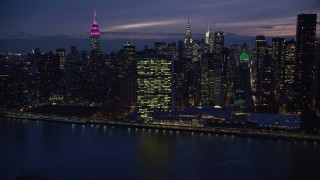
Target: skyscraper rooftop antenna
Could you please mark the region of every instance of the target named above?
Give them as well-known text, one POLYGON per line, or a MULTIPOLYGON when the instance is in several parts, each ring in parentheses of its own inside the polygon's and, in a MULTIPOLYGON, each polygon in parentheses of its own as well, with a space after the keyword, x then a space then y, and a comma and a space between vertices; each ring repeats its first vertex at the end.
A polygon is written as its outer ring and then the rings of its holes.
POLYGON ((192 43, 192 35, 190 22, 189 17, 188 15, 188 20, 187 25, 185 37, 185 43, 188 42, 188 43, 192 43))
POLYGON ((94 9, 94 24, 97 24, 96 13, 96 9, 94 9))
MULTIPOLYGON (((211 30, 212 32, 215 32, 213 31, 213 23, 211 24, 211 30)), ((213 22, 213 21, 212 21, 213 22)))

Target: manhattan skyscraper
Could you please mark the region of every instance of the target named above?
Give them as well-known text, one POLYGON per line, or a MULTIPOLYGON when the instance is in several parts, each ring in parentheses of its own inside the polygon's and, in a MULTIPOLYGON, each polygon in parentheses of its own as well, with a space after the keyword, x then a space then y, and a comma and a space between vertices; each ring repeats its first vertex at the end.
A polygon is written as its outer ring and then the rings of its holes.
POLYGON ((185 35, 184 46, 184 57, 187 59, 191 59, 192 57, 193 42, 191 28, 190 22, 188 17, 188 19, 187 26, 185 35))
POLYGON ((305 108, 310 108, 314 106, 315 98, 315 71, 316 49, 316 34, 317 14, 299 14, 297 18, 296 41, 296 54, 295 77, 295 90, 296 96, 295 100, 296 108, 299 112, 300 111, 305 108))
POLYGON ((94 20, 93 24, 91 28, 91 48, 92 52, 93 50, 100 51, 100 30, 98 26, 96 14, 96 10, 94 10, 94 20))

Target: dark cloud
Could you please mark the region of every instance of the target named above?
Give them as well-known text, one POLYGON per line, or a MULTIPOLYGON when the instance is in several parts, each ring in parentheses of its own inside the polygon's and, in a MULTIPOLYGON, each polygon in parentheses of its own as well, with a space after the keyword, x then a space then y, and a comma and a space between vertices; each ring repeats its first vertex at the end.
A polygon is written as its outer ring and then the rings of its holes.
POLYGON ((264 29, 273 29, 275 27, 273 26, 260 26, 257 28, 264 29))
MULTIPOLYGON (((134 32, 105 32, 103 36, 103 39, 142 39, 156 39, 160 40, 165 39, 182 39, 184 38, 184 34, 182 33, 152 33, 134 32)), ((198 36, 196 35, 198 34, 193 34, 194 37, 198 36)))
POLYGON ((17 35, 21 37, 19 38, 23 38, 30 39, 38 37, 40 35, 37 35, 29 33, 23 32, 24 33, 20 33, 17 35))
POLYGON ((18 32, 16 33, 12 33, 3 35, 3 38, 7 38, 20 39, 31 39, 39 37, 37 35, 25 32, 18 32))
POLYGON ((58 39, 65 38, 87 38, 90 36, 85 34, 81 35, 43 35, 45 36, 32 34, 25 32, 16 32, 18 33, 13 33, 5 35, 0 36, 0 39, 16 39, 23 40, 30 39, 35 40, 48 39, 52 40, 58 38, 58 39))

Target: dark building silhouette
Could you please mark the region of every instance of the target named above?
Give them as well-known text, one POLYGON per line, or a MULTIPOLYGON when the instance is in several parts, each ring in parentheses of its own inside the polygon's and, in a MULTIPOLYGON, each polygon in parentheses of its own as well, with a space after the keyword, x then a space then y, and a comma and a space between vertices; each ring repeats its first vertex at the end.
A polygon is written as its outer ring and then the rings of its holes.
POLYGON ((229 106, 233 101, 233 94, 234 96, 233 89, 233 83, 235 76, 236 71, 236 67, 237 63, 239 63, 240 48, 238 44, 236 43, 232 43, 229 51, 226 47, 221 53, 223 54, 223 79, 224 99, 224 104, 225 106, 229 106))
POLYGON ((188 78, 192 78, 188 80, 191 84, 189 86, 189 95, 188 97, 190 106, 194 106, 196 107, 200 105, 201 97, 201 93, 200 89, 201 84, 200 79, 201 81, 201 70, 200 61, 196 61, 191 63, 191 67, 190 71, 187 71, 191 74, 190 75, 188 78))
POLYGON ((188 102, 188 87, 186 78, 185 74, 187 73, 185 71, 188 63, 187 62, 184 57, 184 41, 178 41, 178 53, 177 60, 173 60, 173 74, 174 88, 173 107, 174 110, 181 110, 185 108, 187 106, 188 102))
POLYGON ((299 14, 297 18, 296 45, 296 52, 295 75, 295 107, 299 113, 305 108, 311 108, 314 106, 315 98, 315 71, 316 49, 316 34, 317 14, 299 14))
POLYGON ((214 57, 215 59, 214 53, 205 53, 202 55, 201 62, 201 105, 204 106, 210 105, 214 105, 215 95, 215 74, 214 57))
POLYGON ((252 97, 250 79, 250 68, 249 64, 250 60, 249 49, 246 43, 245 43, 241 46, 241 50, 239 56, 239 62, 236 67, 236 71, 235 73, 233 85, 234 101, 234 111, 240 113, 248 112, 251 110, 252 106, 252 97))
POLYGON ((59 66, 60 70, 65 70, 66 68, 66 53, 65 49, 57 49, 56 51, 56 55, 58 55, 59 59, 59 66))
POLYGON ((220 31, 216 31, 218 32, 215 32, 214 47, 214 51, 217 53, 219 53, 223 50, 224 46, 224 32, 220 31))
POLYGON ((192 98, 191 102, 193 102, 195 93, 193 86, 192 88, 191 86, 193 82, 193 66, 192 62, 193 54, 193 42, 190 22, 188 17, 188 20, 186 29, 184 42, 180 41, 178 43, 178 61, 174 61, 174 92, 175 96, 174 99, 174 108, 177 109, 182 109, 186 107, 190 106, 190 97, 192 98))
POLYGON ((127 42, 123 45, 123 49, 120 53, 120 62, 118 65, 118 83, 116 82, 114 83, 118 84, 119 99, 121 103, 123 106, 127 106, 136 105, 137 97, 137 85, 136 66, 137 68, 136 59, 136 54, 135 45, 131 42, 127 42))
POLYGON ((171 43, 169 43, 167 47, 167 54, 171 56, 173 60, 177 60, 177 47, 175 42, 171 43))
POLYGON ((285 39, 283 38, 273 38, 272 41, 272 57, 274 64, 274 71, 275 91, 275 98, 277 102, 280 106, 281 107, 285 106, 284 103, 284 98, 283 89, 284 83, 285 63, 285 39))
POLYGON ((75 46, 71 46, 70 51, 70 52, 67 57, 67 64, 70 63, 76 63, 80 61, 81 59, 81 55, 77 49, 77 47, 75 46))
POLYGON ((69 54, 67 56, 67 62, 65 74, 65 80, 67 96, 68 100, 71 101, 78 102, 78 103, 86 101, 89 97, 90 89, 90 78, 89 74, 90 70, 88 66, 88 59, 87 54, 88 53, 84 52, 79 53, 79 52, 76 47, 77 46, 71 46, 71 50, 69 54))
POLYGON ((317 42, 316 55, 316 82, 315 80, 316 88, 316 108, 319 112, 320 110, 320 43, 319 38, 317 42))
POLYGON ((186 86, 186 79, 184 69, 185 71, 186 61, 183 59, 173 60, 173 78, 174 84, 173 82, 174 88, 173 107, 174 110, 181 110, 185 108, 183 107, 186 107, 188 103, 188 89, 184 88, 188 86, 186 86))
MULTIPOLYGON (((11 98, 11 91, 12 93, 11 84, 11 77, 9 76, 9 72, 6 71, 8 71, 6 66, 5 63, 0 63, 0 90, 1 88, 0 95, 0 105, 1 107, 5 107, 7 105, 11 98)), ((6 60, 5 55, 0 54, 0 61, 3 62, 6 60)))
POLYGON ((223 106, 224 104, 224 92, 225 90, 223 86, 224 82, 223 75, 223 63, 224 61, 228 61, 229 51, 226 49, 223 50, 225 51, 218 53, 214 53, 214 59, 212 63, 213 63, 214 71, 214 105, 223 106))
POLYGON ((53 53, 51 52, 50 52, 43 55, 40 61, 38 61, 38 71, 37 71, 39 95, 39 101, 42 102, 49 102, 49 98, 54 98, 55 92, 57 91, 57 87, 59 82, 59 72, 60 68, 59 57, 53 53))
POLYGON ((201 102, 202 106, 210 105, 214 105, 223 106, 224 95, 223 91, 222 82, 222 77, 223 69, 222 65, 223 57, 221 53, 205 53, 202 55, 201 66, 201 102))
POLYGON ((192 59, 193 43, 191 28, 190 22, 188 17, 188 19, 187 26, 185 34, 185 38, 184 42, 183 53, 185 54, 183 54, 185 59, 192 59))
POLYGON ((166 50, 167 50, 166 47, 167 49, 166 44, 165 42, 156 42, 154 45, 155 49, 155 53, 159 55, 160 54, 166 54, 167 53, 166 50))
POLYGON ((59 73, 60 73, 59 75, 60 77, 58 85, 61 89, 63 92, 63 94, 66 94, 66 67, 67 57, 65 49, 57 49, 56 52, 57 57, 58 55, 59 63, 59 70, 60 68, 59 73))
POLYGON ((257 36, 256 39, 256 44, 254 58, 254 63, 256 72, 256 76, 255 80, 256 84, 254 97, 255 109, 256 112, 271 112, 273 113, 277 111, 276 107, 275 109, 274 96, 274 63, 272 59, 272 48, 268 46, 264 36, 257 36))
POLYGON ((184 41, 178 41, 178 60, 183 60, 184 58, 184 41))
POLYGON ((188 100, 189 98, 189 105, 194 107, 198 107, 200 105, 201 99, 201 81, 200 83, 201 77, 201 55, 203 52, 203 45, 202 47, 203 42, 196 40, 192 43, 193 45, 192 50, 193 48, 192 55, 192 60, 186 59, 188 61, 186 62, 190 64, 189 68, 190 67, 189 71, 185 71, 190 73, 189 76, 190 80, 189 93, 188 100))
POLYGON ((12 98, 12 80, 10 76, 2 69, 1 68, 0 79, 0 90, 1 88, 0 95, 0 105, 1 107, 5 107, 12 98))
POLYGON ((283 94, 282 96, 284 104, 284 108, 279 110, 290 112, 293 113, 294 111, 294 85, 295 69, 296 49, 296 43, 294 40, 290 40, 285 42, 285 59, 284 66, 283 85, 283 94))

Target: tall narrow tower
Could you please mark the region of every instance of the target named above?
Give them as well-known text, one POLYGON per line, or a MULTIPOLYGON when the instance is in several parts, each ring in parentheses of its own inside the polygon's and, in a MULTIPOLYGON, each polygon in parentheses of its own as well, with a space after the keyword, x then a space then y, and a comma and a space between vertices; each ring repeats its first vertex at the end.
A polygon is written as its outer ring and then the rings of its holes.
POLYGON ((105 64, 102 59, 102 53, 100 47, 100 31, 97 22, 96 16, 96 12, 94 9, 94 20, 93 24, 91 28, 91 46, 90 59, 90 63, 89 61, 90 68, 88 76, 90 78, 89 85, 87 85, 91 87, 91 91, 89 93, 90 100, 96 102, 104 102, 108 94, 107 92, 109 91, 109 87, 107 87, 108 83, 108 79, 103 72, 104 72, 105 64))
POLYGON ((254 50, 255 52, 254 57, 254 61, 255 65, 254 70, 256 85, 257 86, 253 87, 255 91, 255 96, 254 100, 255 106, 255 111, 258 112, 264 112, 275 113, 275 111, 278 111, 274 108, 273 98, 274 76, 274 66, 273 64, 271 54, 272 56, 272 49, 267 43, 265 36, 261 35, 257 35, 259 36, 256 36, 256 45, 254 50))
POLYGON ((284 98, 283 89, 284 82, 285 62, 285 40, 284 38, 280 38, 276 37, 278 38, 272 38, 272 58, 275 69, 274 68, 275 72, 274 76, 275 80, 275 96, 276 100, 281 107, 284 106, 284 101, 283 96, 284 98))
POLYGON ((188 16, 187 29, 186 27, 185 39, 185 43, 192 43, 193 40, 192 39, 191 25, 190 24, 189 18, 188 16))
POLYGON ((209 44, 210 43, 211 35, 209 22, 208 20, 208 28, 206 34, 206 43, 209 44))
POLYGON ((219 53, 223 50, 224 46, 224 32, 220 31, 218 31, 216 32, 215 33, 214 47, 215 46, 214 48, 216 53, 219 53))
POLYGON ((185 35, 184 48, 184 58, 187 59, 192 59, 192 51, 193 43, 191 29, 189 18, 188 19, 187 26, 185 35))
POLYGON ((296 51, 295 74, 295 106, 298 112, 302 111, 305 108, 312 108, 314 101, 314 87, 315 87, 314 83, 315 77, 316 43, 316 32, 317 18, 317 14, 299 14, 297 18, 296 44, 296 51))
POLYGON ((213 51, 213 46, 214 44, 212 34, 210 31, 210 24, 208 20, 208 29, 205 35, 206 35, 205 40, 206 46, 208 51, 211 52, 213 51))
POLYGON ((100 32, 97 22, 96 14, 96 10, 94 10, 94 20, 93 24, 91 28, 91 50, 101 51, 100 50, 100 32))

